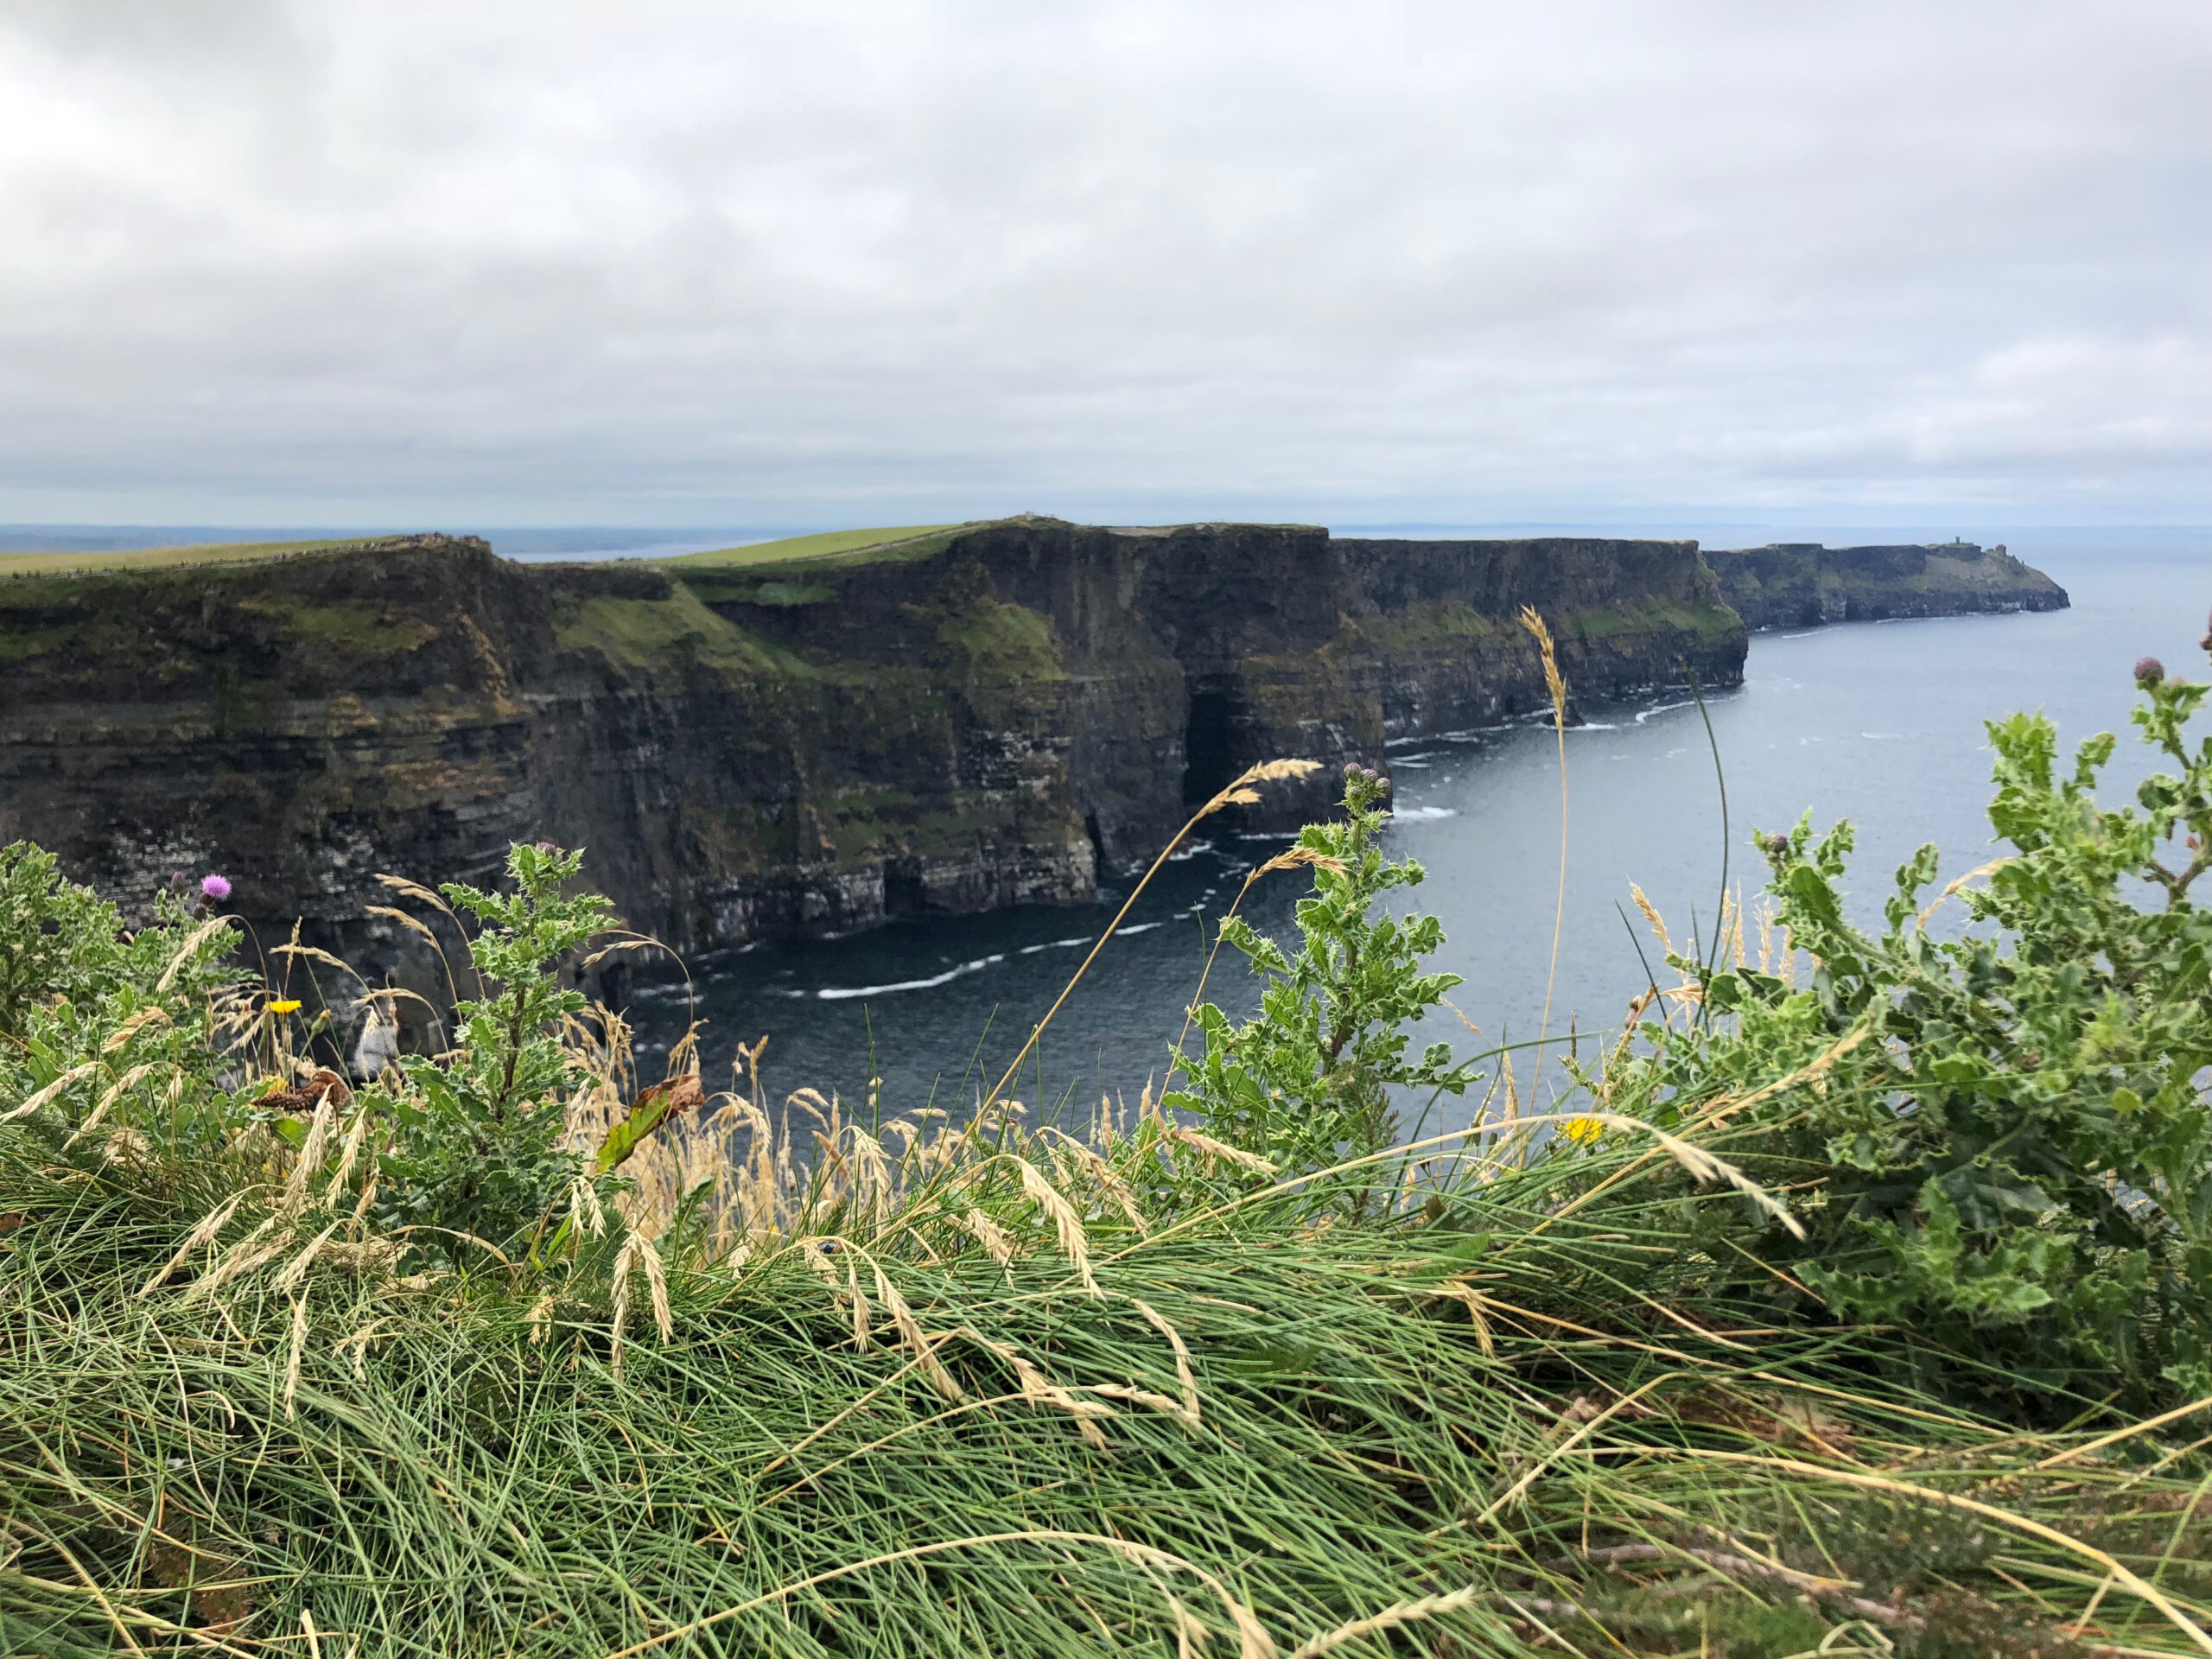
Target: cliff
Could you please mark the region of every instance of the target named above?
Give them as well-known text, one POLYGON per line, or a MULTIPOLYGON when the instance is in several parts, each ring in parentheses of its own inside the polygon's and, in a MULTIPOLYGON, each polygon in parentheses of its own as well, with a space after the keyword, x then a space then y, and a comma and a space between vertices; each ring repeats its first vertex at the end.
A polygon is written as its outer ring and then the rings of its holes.
POLYGON ((2005 548, 1957 542, 1929 545, 1873 545, 1832 549, 1815 543, 1786 543, 1707 554, 1726 601, 1753 629, 1807 626, 1846 620, 2062 609, 2069 604, 2066 591, 2048 576, 2010 556, 2005 548))
MULTIPOLYGON (((1711 685, 1739 680, 1746 642, 1693 543, 1573 540, 1449 543, 1335 540, 1319 528, 1220 524, 1117 531, 1024 518, 793 563, 519 566, 474 540, 407 537, 256 563, 22 575, 0 582, 0 839, 35 838, 126 906, 144 906, 173 870, 224 872, 264 935, 302 917, 306 938, 379 969, 403 963, 408 936, 367 908, 386 899, 372 874, 489 880, 511 840, 549 838, 591 849, 590 869, 635 925, 687 950, 855 929, 893 917, 1090 897, 1099 879, 1153 853, 1198 801, 1249 762, 1281 754, 1382 764, 1386 740, 1484 724, 1541 704, 1541 667, 1514 615, 1527 603, 1546 614, 1576 691, 1605 696, 1677 677, 1686 661, 1711 685)), ((1325 772, 1306 791, 1278 790, 1239 827, 1286 827, 1324 809, 1334 788, 1325 772)))

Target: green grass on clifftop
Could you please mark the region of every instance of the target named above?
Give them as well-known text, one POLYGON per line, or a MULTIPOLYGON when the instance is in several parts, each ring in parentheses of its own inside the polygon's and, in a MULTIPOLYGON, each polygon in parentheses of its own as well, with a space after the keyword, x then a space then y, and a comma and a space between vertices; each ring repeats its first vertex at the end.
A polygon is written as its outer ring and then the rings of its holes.
POLYGON ((378 538, 356 536, 327 539, 200 544, 107 551, 41 551, 0 554, 0 576, 85 570, 129 570, 207 563, 249 563, 298 554, 359 545, 378 538))
POLYGON ((958 524, 825 531, 760 543, 702 551, 656 562, 682 569, 740 567, 801 561, 890 547, 963 526, 958 524))
POLYGON ((579 599, 564 597, 556 609, 555 634, 563 650, 595 652, 612 663, 631 669, 675 670, 694 665, 749 675, 812 677, 814 672, 802 659, 768 645, 710 610, 684 584, 674 583, 669 599, 652 600, 597 595, 579 599))

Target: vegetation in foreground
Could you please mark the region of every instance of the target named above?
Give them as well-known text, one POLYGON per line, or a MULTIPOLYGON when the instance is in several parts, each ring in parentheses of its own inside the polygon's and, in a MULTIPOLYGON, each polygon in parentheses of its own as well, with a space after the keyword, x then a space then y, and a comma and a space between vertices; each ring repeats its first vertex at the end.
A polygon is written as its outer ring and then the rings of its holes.
MULTIPOLYGON (((452 1046, 351 1082, 316 1059, 343 967, 295 944, 270 983, 240 977, 215 887, 135 930, 27 845, 0 855, 0 1649, 17 1654, 1364 1654, 2036 1655, 2212 1652, 2212 1128, 2200 1079, 2212 1057, 2207 918, 2190 896, 2212 849, 2212 743, 2187 737, 2207 690, 2143 663, 2138 725, 2174 766, 2116 810, 2094 798, 2108 736, 2061 767, 2045 721, 1994 724, 2003 860, 1929 897, 1933 854, 1907 866, 1878 935, 1853 927, 1838 901, 1848 831, 1771 836, 1769 926, 1735 912, 1703 953, 1672 950, 1616 1041, 1562 1052, 1513 1055, 1412 1049, 1408 1028, 1452 988, 1423 966, 1437 929, 1379 902, 1420 874, 1382 855, 1377 780, 1349 777, 1344 811, 1255 874, 1313 880, 1291 943, 1228 923, 1222 936, 1268 982, 1261 1016, 1242 1026, 1199 1001, 1172 1094, 1048 1125, 995 1092, 969 1122, 765 1092, 760 1050, 713 1096, 689 1048, 640 1090, 620 1020, 568 987, 593 953, 635 947, 579 882, 580 855, 518 846, 500 893, 393 883, 397 899, 470 918, 452 1046), (1478 1129, 1403 1142, 1394 1102, 1460 1096, 1478 1129), (1976 923, 1952 940, 1926 928, 1945 902, 1976 923)), ((1280 762, 1237 781, 1207 811, 1296 767, 1280 762)))

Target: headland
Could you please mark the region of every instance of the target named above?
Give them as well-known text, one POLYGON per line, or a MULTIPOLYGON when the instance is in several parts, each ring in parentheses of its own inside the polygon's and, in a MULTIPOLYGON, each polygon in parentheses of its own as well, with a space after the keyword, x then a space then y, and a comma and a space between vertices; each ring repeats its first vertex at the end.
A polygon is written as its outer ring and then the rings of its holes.
POLYGON ((1837 622, 1990 613, 2048 611, 2066 608, 2069 599, 2060 584, 2009 554, 2006 548, 1956 541, 1948 543, 1865 545, 1831 549, 1817 543, 1778 543, 1758 548, 1707 553, 1726 601, 1752 629, 1803 627, 1837 622))

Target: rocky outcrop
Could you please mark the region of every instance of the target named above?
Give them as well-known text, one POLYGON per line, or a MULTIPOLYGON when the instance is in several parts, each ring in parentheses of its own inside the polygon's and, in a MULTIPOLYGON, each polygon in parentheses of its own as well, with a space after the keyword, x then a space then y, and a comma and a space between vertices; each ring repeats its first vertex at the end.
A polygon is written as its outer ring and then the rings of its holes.
MULTIPOLYGON (((778 566, 516 565, 474 539, 412 537, 264 562, 0 580, 0 842, 28 836, 132 908, 177 870, 223 872, 264 938, 302 918, 306 939, 435 993, 374 874, 489 881, 512 841, 546 838, 589 848, 588 870, 635 925, 687 950, 863 927, 887 918, 1091 897, 1099 880, 1154 851, 1199 801, 1250 762, 1282 754, 1381 764, 1388 740, 1487 723, 1541 704, 1542 670, 1516 613, 1529 604, 1547 617, 1577 693, 1607 696, 1696 671, 1709 685, 1740 678, 1745 636, 1693 543, 1560 540, 1471 543, 1338 541, 1319 528, 1244 525, 1105 530, 1030 518, 959 530, 887 549, 778 566)), ((1327 775, 1247 811, 1245 827, 1285 827, 1327 807, 1327 775)))
POLYGON ((1817 543, 1779 543, 1755 549, 1707 552, 1725 598, 1751 628, 1801 627, 1834 622, 1982 613, 2056 610, 2069 605, 2066 591, 2046 575, 2009 555, 2005 548, 1956 542, 1928 545, 1873 545, 1830 549, 1817 543))

